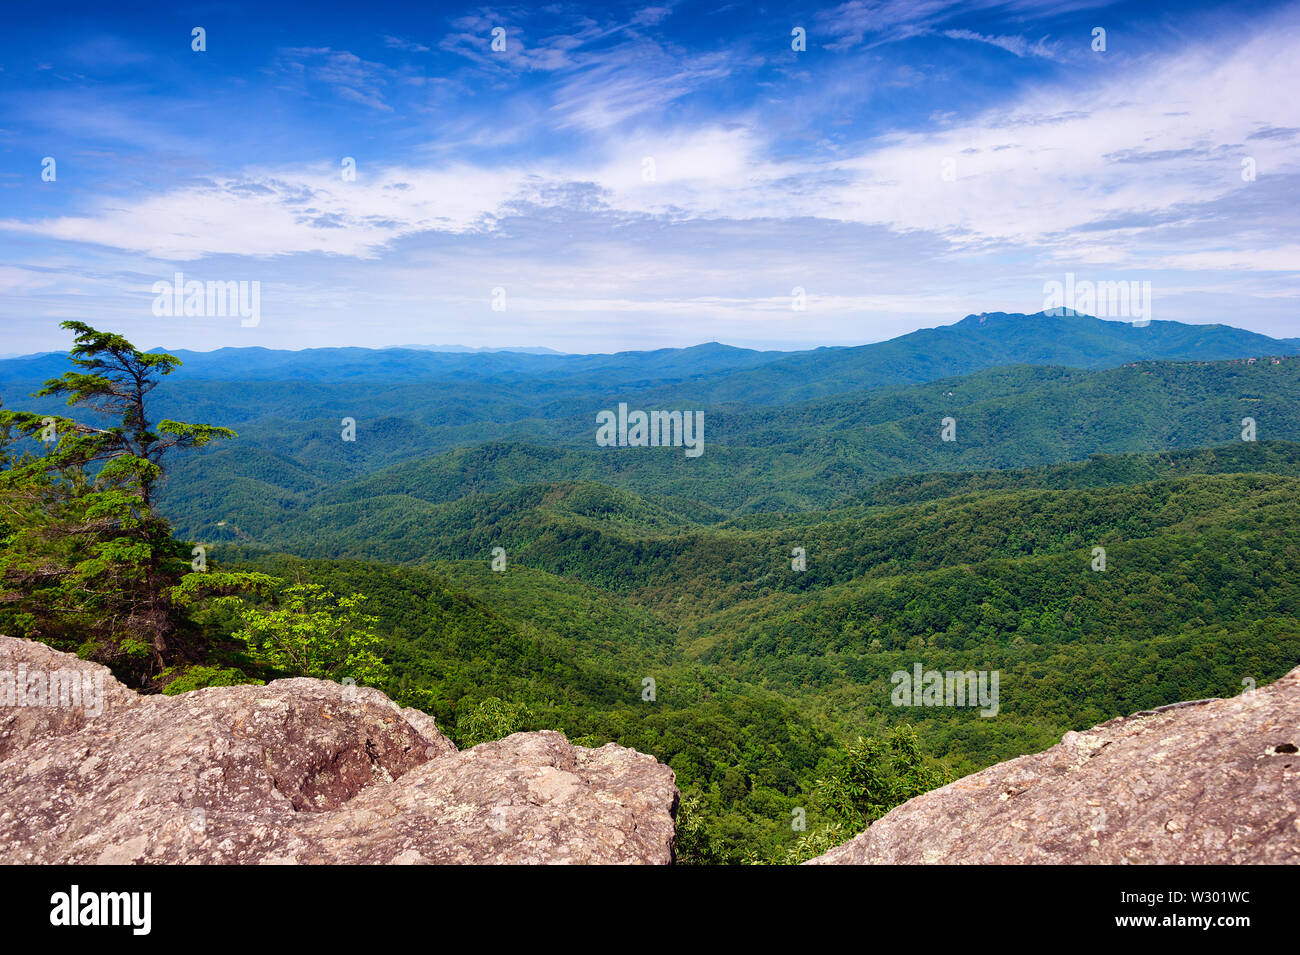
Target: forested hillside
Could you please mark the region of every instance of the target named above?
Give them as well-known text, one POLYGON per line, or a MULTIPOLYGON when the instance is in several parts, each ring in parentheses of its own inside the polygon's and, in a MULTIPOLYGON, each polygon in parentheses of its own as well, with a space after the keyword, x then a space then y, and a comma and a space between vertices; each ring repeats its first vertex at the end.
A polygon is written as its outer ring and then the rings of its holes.
MULTIPOLYGON (((648 493, 682 497, 732 512, 826 507, 889 476, 935 470, 1020 467, 1109 453, 1211 445, 1235 439, 1247 413, 1258 419, 1260 438, 1296 440, 1296 362, 1264 358, 1300 353, 1300 342, 1269 338, 1229 327, 1156 322, 1144 327, 1083 317, 993 313, 871 345, 795 353, 755 352, 718 345, 605 355, 460 354, 410 350, 308 349, 297 353, 242 348, 181 355, 183 363, 151 396, 159 416, 219 421, 241 433, 238 445, 219 445, 173 466, 163 492, 169 513, 188 535, 209 536, 223 519, 258 537, 279 523, 283 510, 395 492, 439 501, 536 481, 594 480, 648 493), (704 410, 708 453, 692 462, 675 455, 601 454, 592 441, 595 412, 624 401, 631 407, 704 410), (939 442, 940 420, 949 415, 958 421, 957 442, 939 442), (356 441, 340 441, 344 418, 356 421, 356 441)), ((63 371, 61 355, 0 361, 0 396, 38 412, 57 412, 58 400, 28 398, 46 378, 63 371)))
MULTIPOLYGON (((924 746, 959 774, 1050 745, 1065 731, 1175 700, 1232 694, 1275 677, 1300 662, 1300 582, 1293 571, 1300 556, 1300 444, 1269 443, 1170 453, 1094 458, 1082 463, 1019 471, 960 473, 899 482, 880 492, 886 497, 924 499, 722 521, 591 483, 541 485, 432 507, 408 528, 351 524, 357 550, 430 569, 307 562, 305 572, 346 586, 380 596, 380 619, 392 627, 407 691, 426 690, 453 727, 456 714, 444 701, 501 694, 531 711, 520 725, 633 745, 672 764, 687 791, 701 795, 712 827, 768 854, 794 837, 782 823, 791 809, 805 804, 841 741, 911 723, 924 746), (901 709, 890 705, 890 675, 920 662, 929 669, 1001 671, 1001 710, 994 720, 963 709, 901 709), (514 641, 463 644, 462 632, 492 633, 474 624, 443 637, 446 617, 416 623, 389 607, 389 590, 406 588, 426 574, 421 593, 454 589, 530 640, 526 653, 514 641), (493 546, 509 555, 505 573, 490 570, 493 546), (806 550, 806 571, 791 569, 793 547, 806 550), (645 677, 656 680, 657 701, 640 698, 645 677), (1107 549, 1106 571, 1091 567, 1096 546, 1107 549), (792 755, 775 763, 758 755, 772 749, 792 755), (414 551, 415 525, 426 543, 414 551)), ((284 569, 237 547, 228 555, 280 574, 284 569)), ((320 539, 302 538, 296 545, 306 554, 320 550, 320 539)))
POLYGON ((442 521, 436 506, 541 483, 588 481, 636 492, 697 521, 757 512, 817 509, 848 502, 887 478, 940 471, 1020 468, 1083 459, 1089 455, 1204 447, 1241 441, 1244 418, 1253 419, 1258 440, 1300 440, 1300 358, 1256 362, 1144 363, 1100 371, 1028 366, 990 370, 962 378, 765 409, 737 405, 705 409, 705 454, 690 460, 679 451, 598 448, 593 443, 595 402, 567 409, 564 415, 530 422, 531 433, 508 440, 490 440, 376 470, 354 459, 421 442, 427 432, 392 419, 358 421, 356 442, 341 442, 339 428, 301 430, 285 421, 247 428, 238 446, 220 447, 179 464, 163 489, 169 513, 187 536, 234 540, 236 532, 215 526, 224 520, 253 537, 272 544, 311 538, 327 553, 348 553, 343 540, 373 540, 379 554, 409 526, 420 539, 406 544, 412 554, 427 553, 432 544, 418 529, 442 521), (257 446, 265 428, 285 450, 257 446), (945 418, 954 421, 955 441, 941 440, 945 418), (353 532, 358 525, 386 529, 374 535, 353 532))
POLYGON ((1063 732, 1177 700, 1233 694, 1276 678, 1300 661, 1300 363, 1290 346, 1234 329, 993 314, 871 346, 787 354, 712 346, 607 356, 343 350, 152 355, 77 324, 83 347, 126 363, 99 363, 93 394, 110 397, 129 428, 102 428, 59 418, 57 439, 44 440, 44 417, 80 378, 31 399, 17 383, 65 369, 50 356, 0 364, 5 412, 2 621, 8 629, 108 663, 137 685, 167 692, 302 673, 369 683, 428 713, 462 746, 525 729, 558 729, 585 745, 616 741, 669 763, 684 794, 679 851, 684 862, 800 859, 907 797, 957 775, 1054 744, 1063 732), (704 454, 687 458, 681 447, 608 448, 593 441, 596 412, 619 404, 704 412, 704 454), (916 669, 999 674, 996 714, 973 707, 898 705, 894 677, 916 669), (224 426, 141 422, 128 398, 158 372, 155 420, 170 411, 224 426), (892 781, 870 810, 854 795, 866 772, 892 781), (169 642, 147 644, 152 620, 166 620, 169 642))

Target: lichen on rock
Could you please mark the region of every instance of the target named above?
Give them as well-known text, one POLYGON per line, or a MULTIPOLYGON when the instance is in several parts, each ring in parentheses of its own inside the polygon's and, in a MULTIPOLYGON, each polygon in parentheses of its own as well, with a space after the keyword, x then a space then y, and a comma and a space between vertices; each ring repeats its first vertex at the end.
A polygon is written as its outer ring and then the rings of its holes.
POLYGON ((917 797, 892 810, 858 836, 807 864, 905 864, 909 863, 1246 864, 1300 863, 1300 759, 1293 755, 1300 744, 1300 671, 1298 667, 1271 685, 1227 699, 1192 701, 1112 720, 1084 732, 1067 732, 1058 745, 1044 752, 1009 760, 917 797))
POLYGON ((0 702, 0 863, 669 863, 672 859, 676 791, 674 773, 653 758, 613 744, 595 750, 574 746, 557 732, 521 733, 459 753, 427 714, 398 706, 378 690, 304 678, 191 691, 175 696, 140 696, 120 684, 103 668, 29 641, 0 637, 0 672, 83 674, 103 687, 97 707, 0 702))

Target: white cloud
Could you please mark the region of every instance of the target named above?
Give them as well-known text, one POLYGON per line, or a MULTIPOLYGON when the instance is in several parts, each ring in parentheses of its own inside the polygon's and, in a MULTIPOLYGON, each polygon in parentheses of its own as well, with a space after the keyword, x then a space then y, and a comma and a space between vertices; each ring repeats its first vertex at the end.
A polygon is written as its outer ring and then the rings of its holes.
POLYGON ((311 251, 370 259, 396 238, 420 231, 461 232, 483 225, 483 218, 519 192, 523 178, 519 170, 485 170, 467 166, 454 166, 437 170, 393 168, 371 171, 362 163, 354 182, 343 181, 339 170, 251 170, 242 178, 184 187, 132 202, 105 201, 88 216, 66 216, 32 222, 0 220, 2 229, 141 252, 161 259, 183 261, 214 255, 238 255, 259 258, 311 251))
POLYGON ((7 266, 0 266, 0 292, 5 294, 18 293, 26 294, 49 288, 56 283, 57 277, 50 274, 23 268, 7 266))
POLYGON ((731 73, 731 56, 725 53, 695 56, 687 64, 667 55, 654 44, 640 44, 627 48, 625 56, 605 58, 565 79, 557 91, 553 111, 561 128, 580 128, 590 130, 606 130, 638 117, 661 117, 674 102, 707 84, 723 80, 731 73))
MULTIPOLYGON (((355 183, 323 168, 249 170, 243 179, 177 189, 131 202, 107 201, 87 214, 27 222, 5 219, 0 228, 142 251, 163 258, 188 259, 220 253, 263 256, 312 251, 371 258, 396 239, 423 231, 456 233, 489 228, 510 202, 566 202, 569 183, 593 183, 609 208, 679 220, 699 217, 746 219, 825 218, 944 236, 954 249, 1031 246, 1057 256, 1100 246, 1139 256, 1147 228, 1122 224, 1137 217, 1195 219, 1197 208, 1258 186, 1241 179, 1240 158, 1253 157, 1262 177, 1300 171, 1300 164, 1286 137, 1247 139, 1262 126, 1300 127, 1300 98, 1261 96, 1262 90, 1287 88, 1296 73, 1290 56, 1298 40, 1294 29, 1268 31, 1236 49, 1205 48, 1117 74, 1088 88, 1049 89, 1029 95, 1017 103, 935 131, 890 135, 851 156, 776 161, 763 130, 743 117, 728 125, 612 133, 587 154, 501 166, 460 164, 441 168, 362 167, 355 183), (655 182, 643 181, 644 158, 654 159, 655 182), (945 182, 942 172, 949 161, 956 180, 945 182), (1120 223, 1108 229, 1093 228, 1111 218, 1120 223)), ((645 108, 648 99, 671 100, 677 87, 592 70, 562 88, 561 107, 569 121, 598 128, 645 108)), ((1205 256, 1205 268, 1226 259, 1205 256)), ((703 73, 725 69, 705 63, 703 73)))
POLYGON ((1054 58, 1058 55, 1059 44, 1048 44, 1045 38, 1031 43, 1022 36, 1014 35, 987 35, 964 29, 945 30, 943 35, 951 39, 969 40, 989 44, 1011 53, 1020 58, 1031 56, 1054 58))
POLYGON ((383 90, 393 72, 385 65, 366 61, 350 51, 335 50, 327 48, 294 48, 284 50, 278 66, 285 72, 331 86, 341 98, 385 112, 393 112, 392 107, 384 100, 383 90))
MULTIPOLYGON (((1300 28, 1294 17, 1271 22, 1237 45, 1213 36, 1173 54, 1069 79, 976 115, 948 115, 926 130, 900 132, 831 150, 791 149, 748 108, 699 124, 666 119, 688 94, 728 76, 727 58, 695 60, 687 72, 671 70, 672 58, 592 60, 555 77, 555 110, 532 119, 539 128, 569 130, 573 140, 562 154, 513 152, 511 161, 470 163, 447 147, 436 162, 360 166, 356 182, 342 182, 337 165, 275 166, 132 198, 106 198, 78 214, 0 222, 1 230, 183 262, 224 255, 223 275, 278 259, 287 279, 267 300, 294 309, 284 289, 319 289, 314 302, 342 314, 399 322, 435 311, 453 324, 428 340, 469 328, 481 343, 546 343, 503 331, 542 317, 558 330, 567 313, 583 317, 570 334, 596 345, 602 327, 636 324, 639 335, 657 333, 656 315, 699 340, 752 324, 775 341, 803 333, 844 341, 846 327, 894 328, 901 315, 943 316, 996 307, 1040 307, 1042 274, 1083 266, 1192 272, 1257 298, 1277 284, 1259 273, 1300 270, 1293 220, 1263 200, 1281 177, 1300 173, 1290 130, 1300 128, 1300 99, 1267 93, 1293 88, 1300 28), (484 311, 488 288, 508 284, 513 309, 505 319, 484 311), (815 307, 797 317, 788 313, 788 289, 805 285, 815 307), (1260 181, 1242 181, 1240 159, 1256 161, 1260 181), (954 160, 955 181, 943 180, 944 160, 954 160), (643 179, 646 157, 654 159, 654 182, 643 179)), ((361 65, 317 51, 300 62, 323 63, 332 84, 379 96, 385 88, 361 65)), ((510 103, 486 117, 477 139, 472 125, 453 139, 470 150, 493 140, 510 103)), ((0 291, 21 295, 36 273, 13 267, 0 271, 0 291)))

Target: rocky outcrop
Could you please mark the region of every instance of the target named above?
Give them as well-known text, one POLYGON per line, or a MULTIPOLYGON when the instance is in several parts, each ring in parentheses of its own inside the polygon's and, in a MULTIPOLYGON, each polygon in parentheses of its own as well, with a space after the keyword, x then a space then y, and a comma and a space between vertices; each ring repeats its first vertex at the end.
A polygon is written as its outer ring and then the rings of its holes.
POLYGON ((104 707, 119 708, 134 704, 141 697, 125 687, 112 676, 108 668, 54 650, 43 644, 0 636, 0 762, 35 740, 67 734, 80 729, 104 707), (32 705, 15 705, 19 684, 32 705))
POLYGON ((599 749, 576 748, 557 732, 521 733, 459 753, 423 712, 400 708, 379 691, 308 679, 279 680, 264 686, 216 687, 169 697, 136 695, 97 666, 31 642, 0 637, 0 675, 23 672, 30 685, 26 698, 6 699, 0 690, 0 863, 670 863, 677 795, 673 772, 651 757, 611 744, 599 749), (86 688, 97 681, 104 689, 97 701, 50 705, 47 673, 79 673, 86 688))
POLYGON ((992 863, 1174 863, 1187 864, 1300 863, 1300 667, 1269 686, 1233 698, 1180 704, 1109 721, 1085 732, 1068 732, 1057 746, 1042 753, 1007 761, 915 798, 888 813, 857 837, 809 864, 992 863))

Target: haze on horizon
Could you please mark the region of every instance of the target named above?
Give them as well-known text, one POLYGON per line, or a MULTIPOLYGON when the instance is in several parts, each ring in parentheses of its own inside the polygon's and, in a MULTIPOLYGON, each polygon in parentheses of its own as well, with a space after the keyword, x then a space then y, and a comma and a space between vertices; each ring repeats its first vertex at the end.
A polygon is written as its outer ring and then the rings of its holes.
POLYGON ((983 311, 1035 312, 1044 307, 1044 283, 1065 278, 1151 283, 1153 320, 1229 324, 1283 339, 1300 334, 1300 239, 1295 197, 1300 180, 1300 98, 1275 94, 1296 87, 1300 3, 1261 2, 1247 10, 1204 4, 1037 0, 964 4, 854 1, 753 10, 719 3, 633 3, 517 9, 399 3, 302 17, 290 5, 238 3, 204 12, 112 10, 81 2, 60 6, 57 32, 39 3, 12 4, 0 52, 0 352, 20 354, 67 349, 59 321, 77 317, 151 348, 395 346, 424 342, 591 353, 687 346, 713 340, 742 347, 789 350, 877 342, 983 311), (178 273, 202 281, 260 282, 262 320, 253 328, 226 317, 155 317, 151 286, 178 273), (206 50, 192 50, 192 28, 205 29, 206 50), (792 50, 792 29, 805 30, 806 50, 792 50), (505 50, 491 49, 494 29, 504 29, 505 50), (805 290, 806 309, 792 308, 793 290, 805 290), (41 178, 47 157, 57 164, 52 182, 41 178), (504 289, 504 310, 492 309, 494 289, 504 289))

